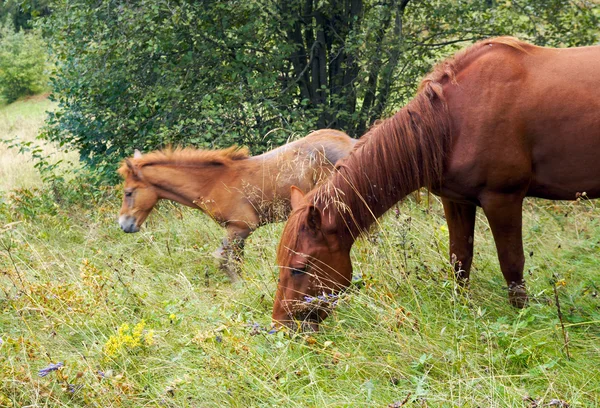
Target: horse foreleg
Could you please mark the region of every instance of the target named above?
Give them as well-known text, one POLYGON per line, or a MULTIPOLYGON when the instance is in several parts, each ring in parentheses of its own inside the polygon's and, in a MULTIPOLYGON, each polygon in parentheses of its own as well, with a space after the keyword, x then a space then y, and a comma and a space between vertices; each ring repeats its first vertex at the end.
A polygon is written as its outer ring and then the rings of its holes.
POLYGON ((509 300, 512 305, 519 308, 525 307, 528 299, 523 276, 524 262, 525 262, 522 239, 522 207, 523 195, 517 194, 512 195, 504 194, 487 194, 481 198, 481 203, 491 228, 496 246, 501 269, 509 288, 509 300))
POLYGON ((236 240, 230 242, 229 238, 225 237, 222 241, 222 245, 212 254, 215 258, 219 259, 220 267, 230 279, 232 283, 236 282, 240 280, 239 271, 239 256, 237 257, 233 254, 237 252, 236 247, 238 244, 236 240))
POLYGON ((221 255, 217 257, 221 259, 221 268, 228 276, 232 282, 236 282, 240 280, 239 272, 240 268, 240 263, 242 259, 245 240, 251 233, 251 229, 247 228, 242 228, 228 224, 227 229, 228 236, 223 239, 223 244, 215 253, 221 255))
POLYGON ((451 262, 454 268, 455 275, 460 285, 465 285, 469 278, 473 254, 473 247, 476 206, 468 203, 459 203, 443 198, 442 199, 443 205, 449 232, 449 249, 451 262))

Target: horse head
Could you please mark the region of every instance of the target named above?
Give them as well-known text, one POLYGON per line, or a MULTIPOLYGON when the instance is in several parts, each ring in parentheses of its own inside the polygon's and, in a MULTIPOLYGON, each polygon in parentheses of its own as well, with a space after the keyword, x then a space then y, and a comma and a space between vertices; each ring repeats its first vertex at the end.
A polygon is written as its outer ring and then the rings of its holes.
POLYGON ((292 186, 291 199, 292 213, 287 222, 277 252, 277 263, 279 267, 279 281, 272 316, 275 323, 293 328, 317 330, 319 324, 329 313, 335 304, 339 293, 350 285, 352 274, 352 267, 350 256, 351 240, 346 239, 344 232, 338 228, 326 209, 322 210, 310 202, 298 188, 292 186))
POLYGON ((147 217, 158 200, 158 195, 152 185, 144 180, 139 167, 136 164, 136 159, 141 158, 141 153, 136 149, 133 160, 127 159, 118 171, 124 179, 124 190, 123 201, 118 221, 120 226, 124 232, 129 233, 139 232, 140 227, 147 217))

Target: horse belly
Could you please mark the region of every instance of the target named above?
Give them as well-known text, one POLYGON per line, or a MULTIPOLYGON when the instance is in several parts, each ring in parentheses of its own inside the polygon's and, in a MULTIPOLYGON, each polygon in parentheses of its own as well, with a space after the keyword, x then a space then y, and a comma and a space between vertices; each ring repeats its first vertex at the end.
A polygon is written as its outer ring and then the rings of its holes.
POLYGON ((600 198, 600 140, 595 140, 594 143, 584 143, 559 150, 555 147, 546 149, 543 154, 534 155, 533 172, 528 195, 542 198, 560 200, 575 200, 579 194, 585 192, 589 198, 600 198))
POLYGON ((538 125, 532 139, 532 176, 528 195, 551 199, 571 200, 575 199, 578 193, 586 192, 588 196, 600 197, 600 104, 592 109, 588 106, 578 106, 576 102, 556 106, 556 114, 550 115, 543 123, 538 125))
POLYGON ((518 102, 531 151, 532 167, 532 175, 528 195, 549 199, 572 200, 576 198, 577 193, 586 192, 589 197, 600 197, 600 100, 596 91, 600 86, 600 67, 597 62, 600 58, 600 47, 588 47, 586 48, 545 51, 536 56, 532 56, 529 66, 529 75, 518 102))
POLYGON ((532 165, 532 177, 529 193, 534 196, 552 199, 575 199, 577 194, 585 191, 588 195, 598 197, 600 193, 600 102, 596 102, 586 91, 569 93, 565 92, 561 98, 545 103, 540 111, 544 113, 542 119, 530 121, 530 134, 532 165))

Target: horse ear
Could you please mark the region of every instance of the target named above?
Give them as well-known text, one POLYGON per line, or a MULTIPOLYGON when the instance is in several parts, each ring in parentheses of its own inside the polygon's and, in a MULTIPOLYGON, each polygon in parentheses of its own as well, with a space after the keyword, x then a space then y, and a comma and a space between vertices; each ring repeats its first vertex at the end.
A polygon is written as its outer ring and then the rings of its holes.
POLYGON ((129 159, 125 159, 125 162, 127 166, 131 172, 132 176, 136 179, 139 179, 139 170, 129 159))
POLYGON ((137 149, 135 149, 133 158, 136 159, 140 158, 142 157, 142 153, 137 149))
POLYGON ((322 219, 320 210, 314 206, 310 206, 309 209, 307 216, 307 224, 310 229, 315 232, 320 231, 321 229, 321 225, 322 219))
POLYGON ((291 195, 290 194, 291 205, 292 209, 295 209, 305 203, 304 197, 305 195, 303 191, 297 187, 293 185, 292 185, 290 189, 291 195))

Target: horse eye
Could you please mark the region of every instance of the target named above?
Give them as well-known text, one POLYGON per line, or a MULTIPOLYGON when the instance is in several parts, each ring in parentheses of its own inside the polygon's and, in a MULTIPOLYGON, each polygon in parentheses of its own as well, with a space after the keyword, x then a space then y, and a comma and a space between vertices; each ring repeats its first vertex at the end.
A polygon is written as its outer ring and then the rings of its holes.
POLYGON ((291 268, 291 275, 294 276, 306 273, 308 266, 306 265, 302 266, 304 267, 296 268, 291 268))
POLYGON ((126 193, 125 191, 125 197, 130 197, 132 196, 132 192, 131 191, 127 191, 126 193))

